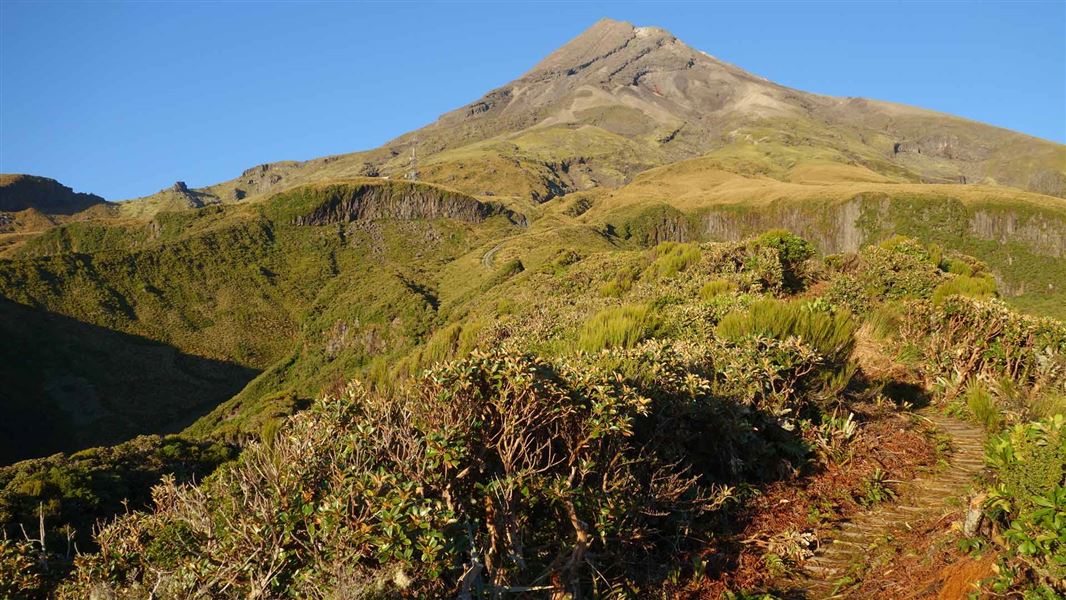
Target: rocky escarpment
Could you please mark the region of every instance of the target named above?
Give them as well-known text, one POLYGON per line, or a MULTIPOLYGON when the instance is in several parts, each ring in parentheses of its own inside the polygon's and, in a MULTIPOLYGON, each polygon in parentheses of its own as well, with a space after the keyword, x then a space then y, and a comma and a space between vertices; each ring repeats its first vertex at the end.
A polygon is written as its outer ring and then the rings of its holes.
POLYGON ((526 217, 495 204, 485 203, 466 195, 432 185, 410 182, 381 182, 349 183, 315 186, 305 191, 311 205, 310 210, 294 217, 291 221, 297 225, 323 225, 333 223, 367 220, 390 219, 408 220, 445 218, 475 223, 496 215, 503 215, 516 224, 524 227, 527 223, 526 217))
POLYGON ((102 197, 93 194, 79 193, 53 179, 37 176, 17 174, 2 174, 0 178, 0 212, 17 212, 32 208, 46 214, 56 214, 69 215, 106 202, 102 197))
POLYGON ((893 154, 920 154, 953 160, 977 161, 987 159, 991 151, 985 147, 971 143, 967 144, 956 135, 942 134, 922 137, 918 139, 901 141, 894 144, 893 154))
POLYGON ((778 202, 756 207, 744 204, 715 206, 687 214, 667 205, 653 205, 641 211, 610 215, 605 218, 606 233, 648 246, 663 241, 737 241, 776 228, 787 229, 811 241, 823 253, 854 252, 867 245, 877 243, 894 235, 910 236, 929 244, 937 244, 948 252, 954 251, 976 257, 987 264, 997 279, 1000 293, 1011 296, 1034 292, 1058 294, 1063 291, 1062 281, 1066 279, 1066 209, 1018 202, 988 202, 972 203, 941 196, 863 193, 843 202, 832 201, 778 202))

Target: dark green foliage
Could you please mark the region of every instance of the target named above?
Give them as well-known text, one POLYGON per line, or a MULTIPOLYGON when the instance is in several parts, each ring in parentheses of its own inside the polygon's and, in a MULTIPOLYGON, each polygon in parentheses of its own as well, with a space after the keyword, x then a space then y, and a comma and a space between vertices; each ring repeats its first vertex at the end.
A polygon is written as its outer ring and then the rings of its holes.
POLYGON ((786 230, 777 229, 766 232, 756 239, 756 245, 776 250, 782 266, 785 287, 793 291, 802 289, 803 283, 802 264, 816 253, 812 244, 806 240, 786 230))
POLYGON ((993 522, 1002 529, 1002 538, 1007 542, 1011 568, 1002 574, 997 587, 1030 588, 1032 592, 1050 591, 1052 595, 1066 593, 1066 477, 1066 421, 1061 414, 1049 419, 1018 425, 989 441, 985 459, 995 471, 995 483, 988 491, 987 507, 993 522))
POLYGON ((67 541, 59 532, 68 527, 76 531, 75 539, 84 551, 92 547, 92 527, 98 521, 120 512, 128 505, 131 509, 147 506, 150 492, 164 474, 172 474, 180 481, 189 481, 203 477, 237 455, 234 447, 212 442, 199 441, 177 436, 143 436, 113 447, 92 448, 72 454, 25 461, 0 468, 0 520, 8 537, 21 537, 20 525, 35 532, 41 508, 51 537, 47 540, 51 550, 58 551, 65 548, 67 541))

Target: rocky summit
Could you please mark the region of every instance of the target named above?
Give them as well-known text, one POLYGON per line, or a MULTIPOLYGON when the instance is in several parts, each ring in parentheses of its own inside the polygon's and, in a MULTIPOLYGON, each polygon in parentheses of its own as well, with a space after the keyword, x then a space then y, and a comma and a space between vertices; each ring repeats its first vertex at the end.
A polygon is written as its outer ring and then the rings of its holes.
POLYGON ((1066 146, 940 113, 874 100, 821 96, 781 86, 690 47, 663 29, 603 19, 504 86, 374 150, 253 166, 231 180, 195 189, 180 180, 155 194, 114 203, 29 174, 0 176, 0 583, 0 598, 632 598, 1054 598, 1063 595, 1066 338, 1066 146))

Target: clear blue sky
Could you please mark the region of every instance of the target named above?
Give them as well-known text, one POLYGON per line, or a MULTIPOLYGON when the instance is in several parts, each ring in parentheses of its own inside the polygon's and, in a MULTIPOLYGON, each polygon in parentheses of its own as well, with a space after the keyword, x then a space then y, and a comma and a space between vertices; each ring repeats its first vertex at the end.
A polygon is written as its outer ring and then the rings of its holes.
POLYGON ((1037 3, 626 3, 431 4, 271 3, 77 3, 0 1, 0 172, 26 172, 53 177, 75 188, 117 200, 152 193, 180 179, 195 187, 225 180, 256 164, 286 159, 304 159, 374 147, 519 76, 545 55, 604 16, 666 28, 690 45, 777 82, 812 92, 890 100, 952 113, 1061 142, 1066 141, 1066 2, 1037 3))

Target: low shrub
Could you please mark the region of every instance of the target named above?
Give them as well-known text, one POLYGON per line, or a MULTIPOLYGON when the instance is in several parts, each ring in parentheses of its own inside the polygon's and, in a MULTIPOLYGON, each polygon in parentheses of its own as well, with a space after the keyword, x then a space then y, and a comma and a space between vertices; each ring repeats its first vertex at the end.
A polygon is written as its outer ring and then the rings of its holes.
POLYGON ((776 229, 765 232, 754 241, 758 246, 775 250, 781 264, 785 287, 791 291, 797 291, 803 288, 804 282, 802 265, 816 253, 812 244, 805 239, 786 230, 776 229))
POLYGON ((829 313, 821 310, 811 309, 801 302, 770 300, 755 301, 748 309, 726 315, 716 328, 716 335, 722 339, 734 341, 751 336, 762 336, 781 340, 797 337, 816 351, 831 365, 839 366, 848 362, 855 342, 854 338, 855 324, 848 312, 829 313))
POLYGON ((813 371, 814 379, 806 383, 806 391, 813 393, 821 399, 830 399, 847 386, 856 370, 856 366, 850 359, 855 343, 855 323, 848 312, 829 313, 796 301, 762 300, 752 303, 746 310, 729 313, 720 321, 715 329, 715 335, 721 339, 733 342, 752 337, 762 337, 780 340, 797 339, 814 351, 819 358, 819 364, 813 371))
POLYGON ((698 519, 722 506, 731 492, 702 484, 686 465, 660 458, 661 448, 671 445, 678 429, 660 418, 652 402, 612 371, 509 354, 475 355, 427 373, 413 389, 390 398, 372 395, 355 385, 341 398, 325 399, 292 420, 271 446, 253 444, 231 468, 224 469, 198 487, 176 486, 171 480, 155 489, 155 512, 124 515, 100 533, 100 554, 79 556, 74 580, 61 591, 61 598, 86 598, 90 590, 142 597, 149 588, 159 597, 337 597, 343 591, 350 597, 467 597, 476 590, 494 596, 509 588, 534 586, 547 593, 595 596, 599 585, 630 587, 663 564, 658 557, 698 542, 698 519))
POLYGON ((830 284, 827 296, 834 304, 846 306, 854 312, 864 312, 881 301, 908 298, 928 298, 941 281, 943 274, 933 262, 929 250, 914 239, 897 236, 876 245, 866 247, 857 254, 840 257, 828 262, 837 272, 830 277, 830 284))
POLYGON ((1006 544, 1012 568, 1006 572, 1006 581, 997 582, 1002 591, 1024 587, 1035 593, 1051 590, 1051 597, 1066 592, 1066 435, 1066 418, 1061 414, 1048 419, 1018 425, 988 441, 985 461, 994 469, 994 484, 988 491, 986 505, 989 516, 1006 544))
POLYGON ((1018 314, 1000 301, 992 299, 975 299, 957 295, 946 296, 939 304, 928 301, 911 301, 902 307, 903 320, 900 327, 899 338, 915 348, 919 354, 919 366, 930 382, 939 378, 948 380, 947 399, 952 400, 969 380, 979 376, 988 381, 1008 379, 1021 388, 1040 388, 1045 391, 1062 390, 1066 382, 1062 365, 1066 351, 1066 326, 1055 320, 1018 314))

